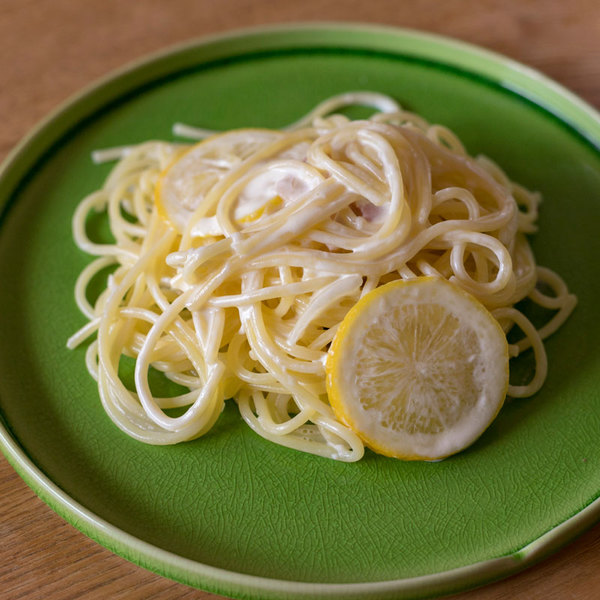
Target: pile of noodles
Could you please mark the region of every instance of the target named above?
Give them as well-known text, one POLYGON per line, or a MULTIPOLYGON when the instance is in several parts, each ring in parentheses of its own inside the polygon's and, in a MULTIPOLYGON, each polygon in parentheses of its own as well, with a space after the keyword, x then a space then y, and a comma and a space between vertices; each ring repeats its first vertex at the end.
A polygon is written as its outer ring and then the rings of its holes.
MULTIPOLYGON (((473 295, 491 311, 506 332, 518 329, 520 342, 509 345, 512 357, 532 347, 536 367, 529 384, 509 386, 509 397, 524 397, 537 392, 546 378, 547 362, 542 340, 564 323, 576 302, 556 273, 537 265, 525 235, 535 231, 540 197, 513 182, 488 158, 468 156, 458 138, 447 129, 402 110, 392 99, 364 91, 331 98, 285 131, 241 130, 245 143, 232 146, 226 135, 209 137, 202 179, 183 182, 195 195, 182 209, 180 222, 156 201, 169 166, 182 155, 182 144, 151 142, 97 154, 97 160, 119 159, 103 187, 80 202, 73 220, 74 237, 80 249, 97 257, 79 276, 75 293, 78 306, 90 322, 67 342, 73 348, 94 335, 86 356, 87 367, 97 382, 104 409, 117 426, 133 437, 149 444, 171 444, 203 435, 216 422, 227 398, 234 398, 243 419, 261 436, 278 444, 343 461, 359 460, 365 451, 359 438, 335 417, 328 402, 325 384, 325 360, 329 346, 348 310, 368 291, 391 280, 433 275, 449 279, 473 295), (113 242, 96 244, 86 233, 86 221, 92 211, 106 211, 113 242), (539 329, 514 305, 525 298, 554 311, 551 319, 539 329), (151 370, 182 387, 179 396, 157 397, 148 381, 151 370), (334 111, 349 104, 370 105, 378 110, 370 119, 352 121, 334 111), (244 201, 261 192, 260 181, 268 181, 270 198, 259 198, 262 208, 246 218, 238 218, 244 201), (90 304, 85 293, 93 277, 110 266, 112 270, 103 292, 90 304), (118 375, 123 356, 135 359, 135 389, 129 389, 118 375)), ((211 133, 178 125, 175 133, 201 138, 211 133)))

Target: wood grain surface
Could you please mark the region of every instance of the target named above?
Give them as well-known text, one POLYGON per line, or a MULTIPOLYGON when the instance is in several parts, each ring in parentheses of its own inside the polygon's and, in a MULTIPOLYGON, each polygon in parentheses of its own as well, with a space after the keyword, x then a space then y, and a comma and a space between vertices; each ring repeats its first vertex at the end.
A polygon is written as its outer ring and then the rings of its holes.
MULTIPOLYGON (((137 0, 0 0, 0 160, 38 120, 71 94, 124 63, 172 44, 207 34, 262 24, 321 20, 381 23, 435 32, 465 40, 502 53, 542 71, 574 91, 595 107, 600 108, 600 0, 444 0, 367 0, 137 0)), ((35 599, 217 600, 221 597, 165 580, 114 555, 68 525, 31 492, 4 459, 0 457, 0 600, 35 599)), ((600 598, 600 526, 596 526, 544 562, 508 579, 452 597, 456 600, 589 600, 600 598)))

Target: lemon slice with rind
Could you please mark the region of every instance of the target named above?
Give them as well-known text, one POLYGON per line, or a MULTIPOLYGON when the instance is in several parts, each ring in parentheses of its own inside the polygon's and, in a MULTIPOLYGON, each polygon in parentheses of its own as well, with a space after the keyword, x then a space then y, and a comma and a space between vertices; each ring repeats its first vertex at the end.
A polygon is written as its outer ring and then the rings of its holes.
MULTIPOLYGON (((191 218, 206 196, 217 183, 245 160, 257 152, 261 147, 266 146, 282 135, 280 132, 266 129, 239 129, 212 136, 200 142, 181 154, 160 176, 155 193, 155 201, 159 214, 182 234, 185 230, 191 218)), ((205 235, 218 235, 220 232, 213 213, 204 217, 205 235)))
POLYGON ((496 320, 479 301, 453 283, 441 278, 422 277, 411 280, 390 282, 368 293, 351 309, 341 324, 328 353, 326 367, 328 397, 337 417, 359 435, 366 445, 378 453, 406 460, 437 460, 459 452, 474 442, 492 422, 503 405, 509 380, 509 354, 505 334, 496 320))

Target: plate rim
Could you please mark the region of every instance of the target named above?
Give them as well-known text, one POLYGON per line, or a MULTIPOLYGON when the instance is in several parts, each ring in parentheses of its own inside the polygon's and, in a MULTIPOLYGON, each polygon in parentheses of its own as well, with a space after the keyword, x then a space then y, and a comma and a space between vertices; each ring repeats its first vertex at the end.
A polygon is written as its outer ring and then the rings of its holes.
MULTIPOLYGON (((600 154, 600 114, 592 105, 541 72, 494 51, 439 34, 407 28, 346 22, 310 22, 241 28, 191 39, 139 57, 97 79, 66 99, 34 126, 8 154, 0 166, 0 228, 11 203, 10 199, 27 176, 27 172, 67 133, 94 113, 144 84, 156 81, 176 70, 170 61, 201 49, 227 53, 225 47, 232 43, 243 46, 261 39, 280 46, 284 35, 290 47, 306 47, 308 41, 303 38, 299 44, 291 35, 336 35, 352 32, 381 39, 375 44, 390 53, 390 40, 399 43, 407 54, 445 64, 485 78, 542 108, 587 140, 600 154), (449 51, 442 61, 439 54, 442 49, 449 51), (159 68, 164 61, 172 66, 159 68)), ((264 598, 311 598, 317 595, 324 598, 415 598, 430 594, 451 593, 478 586, 509 575, 532 565, 553 552, 600 519, 600 497, 525 546, 509 554, 446 571, 413 577, 382 581, 343 584, 284 580, 238 573, 185 558, 144 541, 114 526, 71 498, 37 467, 10 431, 10 427, 0 413, 0 448, 13 468, 30 488, 53 510, 77 529, 114 553, 149 570, 182 583, 220 594, 264 598)), ((345 47, 365 47, 365 40, 350 39, 345 47)), ((210 64, 214 58, 199 60, 195 64, 210 64)))

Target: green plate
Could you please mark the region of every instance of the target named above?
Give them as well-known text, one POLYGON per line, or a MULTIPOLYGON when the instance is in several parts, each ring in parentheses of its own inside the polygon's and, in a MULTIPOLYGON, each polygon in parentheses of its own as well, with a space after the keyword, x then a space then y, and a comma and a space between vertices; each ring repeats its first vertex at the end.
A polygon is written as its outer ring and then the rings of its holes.
POLYGON ((122 70, 80 94, 39 126, 7 159, 0 177, 0 276, 0 402, 2 447, 9 461, 41 498, 76 527, 118 554, 167 577, 214 592, 238 598, 418 598, 465 589, 522 569, 575 536, 600 516, 600 321, 597 308, 600 295, 600 118, 590 107, 541 75, 501 57, 456 42, 407 31, 348 25, 323 25, 263 29, 207 39, 170 50, 122 70), (508 404, 484 436, 467 451, 438 464, 403 463, 369 453, 357 464, 338 463, 275 446, 251 433, 230 404, 213 430, 202 439, 172 447, 148 447, 122 435, 103 413, 95 386, 84 367, 84 348, 68 352, 65 339, 85 322, 72 300, 75 277, 89 259, 72 244, 70 219, 78 200, 101 184, 110 166, 93 166, 91 150, 151 139, 170 139, 173 120, 220 129, 248 126, 283 127, 332 94, 355 89, 377 90, 394 96, 405 106, 454 129, 472 154, 482 152, 496 159, 514 179, 544 194, 539 233, 532 240, 538 261, 563 275, 580 302, 570 321, 546 343, 550 374, 540 394, 508 404))

